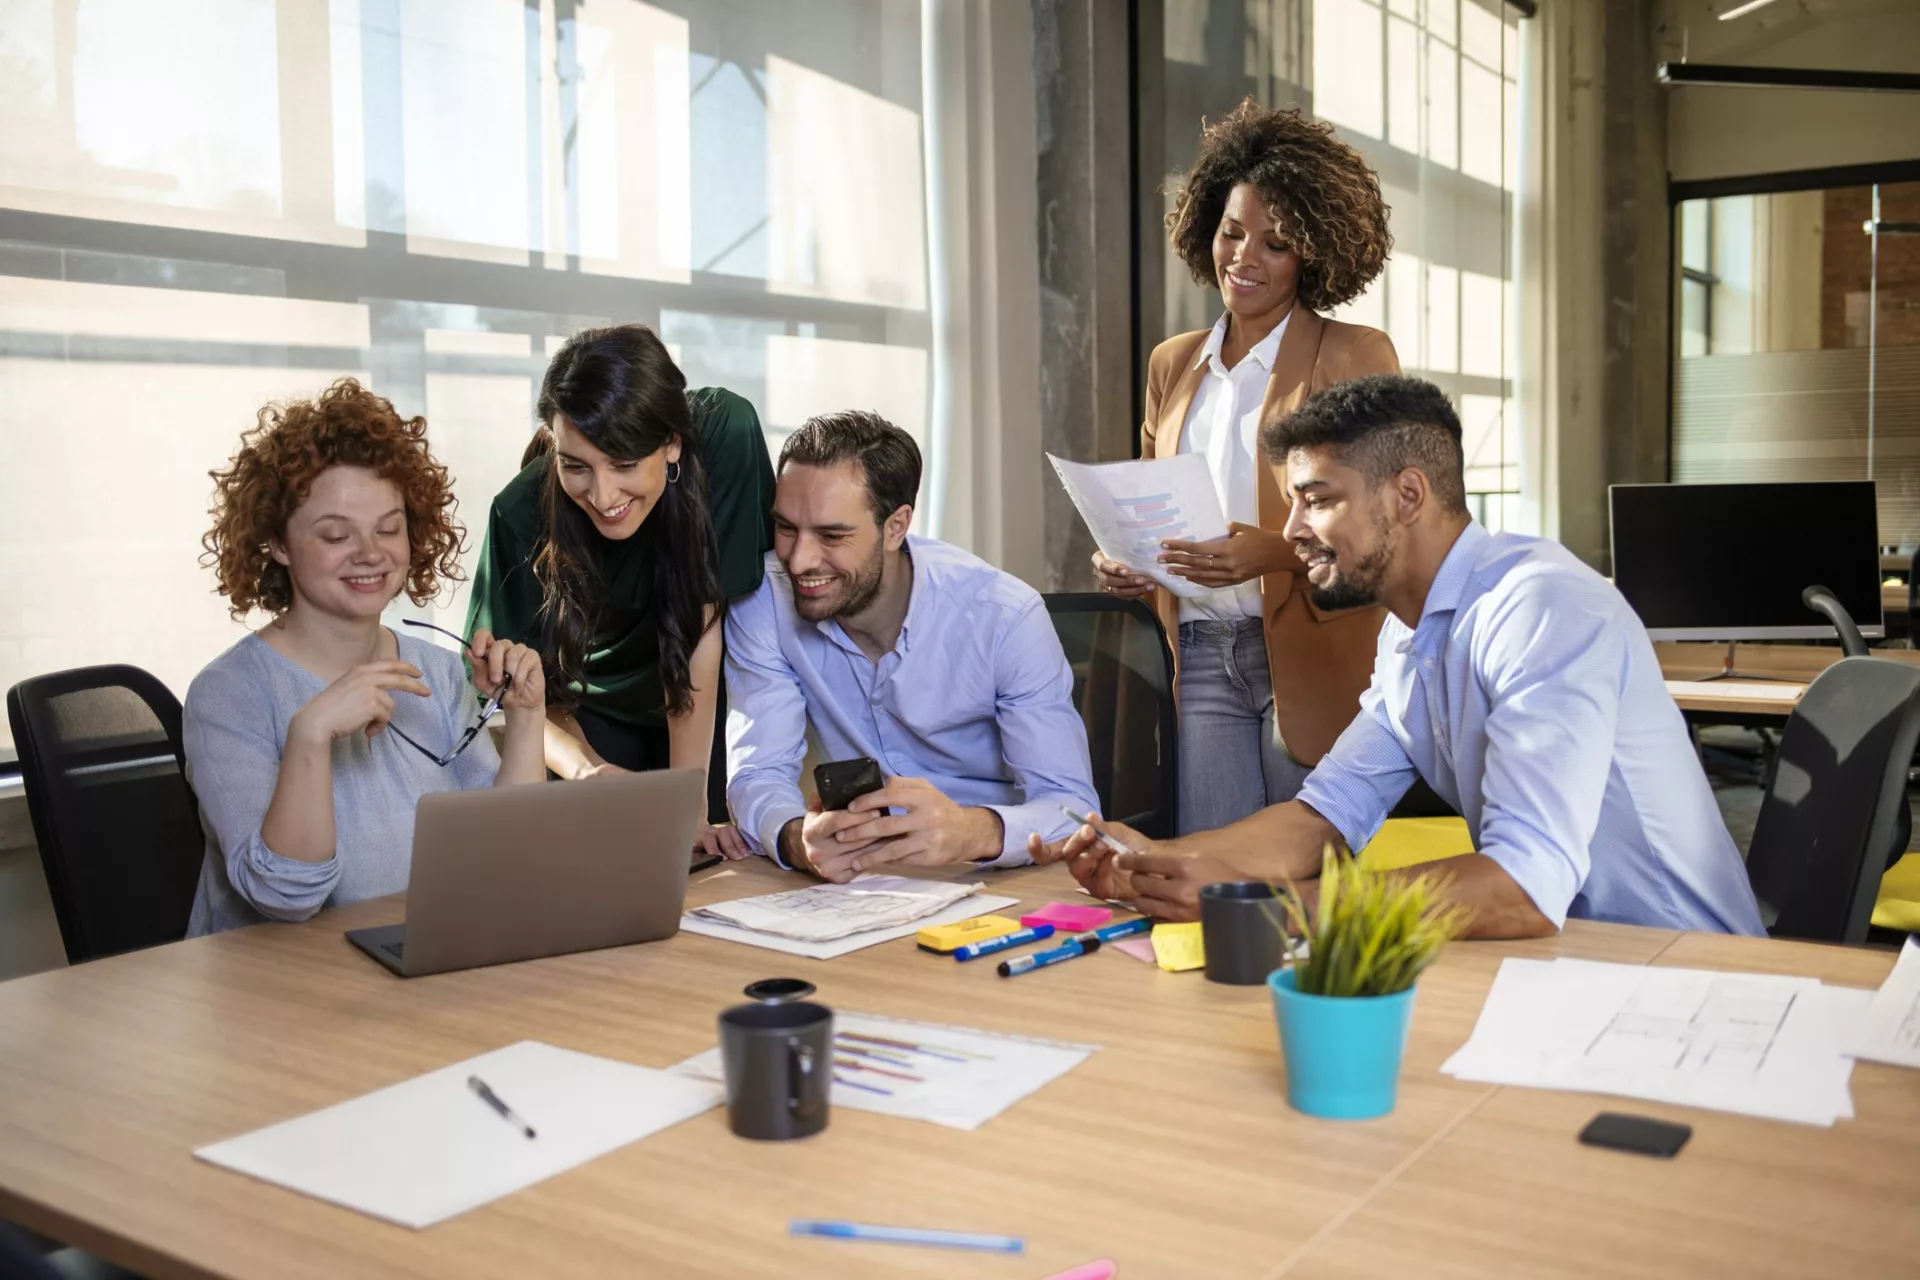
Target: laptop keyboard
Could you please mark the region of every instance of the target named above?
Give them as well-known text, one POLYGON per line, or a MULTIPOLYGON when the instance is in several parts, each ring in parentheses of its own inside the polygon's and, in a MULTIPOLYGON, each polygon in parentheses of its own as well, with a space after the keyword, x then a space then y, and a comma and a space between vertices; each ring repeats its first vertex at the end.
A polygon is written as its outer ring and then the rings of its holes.
POLYGON ((380 944, 381 949, 397 960, 404 958, 404 941, 380 944))

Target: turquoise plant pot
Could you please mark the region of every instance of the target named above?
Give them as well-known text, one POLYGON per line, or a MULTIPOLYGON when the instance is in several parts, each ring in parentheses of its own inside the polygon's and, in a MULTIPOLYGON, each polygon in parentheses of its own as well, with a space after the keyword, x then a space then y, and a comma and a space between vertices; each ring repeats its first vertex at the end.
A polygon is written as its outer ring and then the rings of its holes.
POLYGON ((1413 1007, 1414 988, 1393 995, 1376 997, 1325 997, 1297 992, 1293 968, 1282 968, 1269 975, 1268 984, 1273 999, 1286 1072, 1288 1104, 1306 1114, 1328 1119, 1366 1119, 1388 1114, 1395 1106, 1396 1088, 1413 1007))

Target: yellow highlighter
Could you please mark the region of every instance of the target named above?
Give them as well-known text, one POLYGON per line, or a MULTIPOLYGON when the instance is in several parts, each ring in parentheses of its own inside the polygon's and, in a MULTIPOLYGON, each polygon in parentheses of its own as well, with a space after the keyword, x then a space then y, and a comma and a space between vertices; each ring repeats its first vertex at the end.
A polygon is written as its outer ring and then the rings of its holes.
POLYGON ((939 954, 950 954, 962 946, 1018 932, 1022 927, 1018 921, 997 915, 986 915, 954 923, 926 927, 919 930, 916 937, 917 944, 923 950, 939 954))

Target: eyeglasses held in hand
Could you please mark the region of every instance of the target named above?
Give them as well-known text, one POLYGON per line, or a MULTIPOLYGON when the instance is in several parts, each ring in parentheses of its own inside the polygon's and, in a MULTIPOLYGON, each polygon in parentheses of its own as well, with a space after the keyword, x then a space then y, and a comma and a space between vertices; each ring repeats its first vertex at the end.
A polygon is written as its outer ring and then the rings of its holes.
MULTIPOLYGON (((499 711, 502 700, 511 683, 511 675, 504 675, 493 696, 484 703, 475 721, 452 748, 443 754, 435 753, 415 740, 390 722, 387 727, 389 731, 430 759, 434 764, 445 767, 472 744, 489 720, 499 711)), ((402 625, 432 630, 460 642, 463 652, 470 648, 470 641, 447 629, 428 622, 402 618, 402 625)))

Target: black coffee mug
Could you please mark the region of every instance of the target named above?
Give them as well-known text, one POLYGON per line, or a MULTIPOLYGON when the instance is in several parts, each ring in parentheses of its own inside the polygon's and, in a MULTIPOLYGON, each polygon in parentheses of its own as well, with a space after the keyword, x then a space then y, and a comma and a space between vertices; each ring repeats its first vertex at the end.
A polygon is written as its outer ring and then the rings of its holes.
POLYGON ((1283 900, 1270 884, 1257 881, 1211 883, 1200 890, 1200 905, 1206 976, 1209 981, 1238 985, 1264 984, 1272 971, 1280 966, 1286 917, 1283 900))
POLYGON ((791 978, 763 979, 747 985, 742 992, 748 999, 764 1003, 783 1003, 803 1000, 816 992, 815 986, 806 980, 791 978))
POLYGON ((833 1014, 826 1006, 805 1002, 740 1004, 723 1012, 718 1019, 730 1129, 738 1136, 759 1140, 781 1140, 811 1136, 827 1127, 832 1069, 833 1014))

